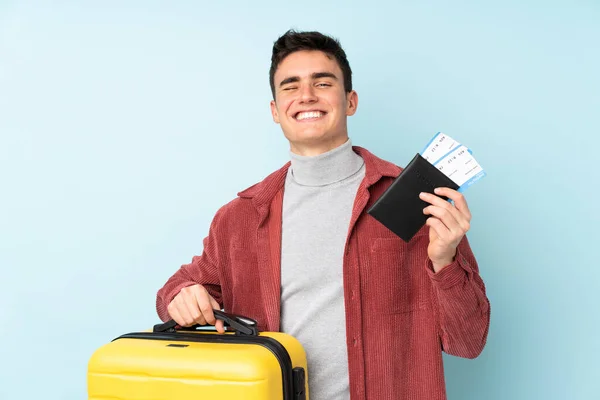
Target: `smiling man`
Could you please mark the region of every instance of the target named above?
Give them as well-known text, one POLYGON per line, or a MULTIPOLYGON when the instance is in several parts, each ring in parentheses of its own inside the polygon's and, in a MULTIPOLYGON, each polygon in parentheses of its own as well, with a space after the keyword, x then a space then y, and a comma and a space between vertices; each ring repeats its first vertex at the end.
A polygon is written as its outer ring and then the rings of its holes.
POLYGON ((363 399, 446 400, 442 352, 465 358, 476 358, 485 346, 491 312, 479 268, 465 235, 470 228, 471 215, 465 197, 452 189, 441 188, 435 193, 453 199, 453 204, 433 194, 420 195, 429 205, 422 212, 431 216, 420 232, 407 244, 365 212, 403 170, 399 167, 379 158, 363 148, 351 145, 346 120, 357 112, 358 96, 352 85, 352 73, 343 48, 336 40, 317 32, 288 32, 274 42, 270 78, 273 99, 270 104, 273 120, 280 125, 290 145, 290 162, 246 190, 216 212, 201 254, 175 272, 158 292, 156 306, 161 320, 173 319, 182 326, 212 323, 223 333, 223 322, 215 320, 212 310, 220 308, 258 320, 260 329, 290 333, 302 343, 307 352, 310 399, 314 400, 363 399))
POLYGON ((297 50, 281 60, 276 71, 272 67, 271 74, 272 88, 274 99, 271 103, 271 111, 275 122, 280 124, 285 135, 289 142, 292 154, 311 156, 322 154, 343 144, 348 140, 347 125, 347 117, 355 113, 358 101, 357 93, 351 89, 346 93, 345 87, 352 84, 344 81, 344 74, 335 59, 320 51, 308 50, 297 50))

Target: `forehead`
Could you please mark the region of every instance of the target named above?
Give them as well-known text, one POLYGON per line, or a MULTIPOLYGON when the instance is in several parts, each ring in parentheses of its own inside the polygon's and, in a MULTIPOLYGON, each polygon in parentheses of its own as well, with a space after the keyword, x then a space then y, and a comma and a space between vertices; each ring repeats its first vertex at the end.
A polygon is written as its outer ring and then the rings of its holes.
POLYGON ((295 52, 287 56, 279 65, 275 74, 275 81, 276 83, 288 77, 297 76, 301 78, 308 77, 315 72, 330 72, 341 78, 341 70, 334 57, 320 51, 303 51, 295 52))

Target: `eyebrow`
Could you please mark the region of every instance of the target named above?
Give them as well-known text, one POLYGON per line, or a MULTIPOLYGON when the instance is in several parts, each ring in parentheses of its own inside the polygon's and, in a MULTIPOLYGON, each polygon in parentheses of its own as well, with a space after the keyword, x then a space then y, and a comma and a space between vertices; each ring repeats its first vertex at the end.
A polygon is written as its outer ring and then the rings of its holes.
MULTIPOLYGON (((330 72, 316 72, 311 75, 311 79, 330 78, 336 80, 338 79, 336 75, 330 72)), ((281 81, 279 85, 280 87, 287 84, 297 82, 301 79, 297 76, 292 76, 294 77, 289 77, 281 81)))

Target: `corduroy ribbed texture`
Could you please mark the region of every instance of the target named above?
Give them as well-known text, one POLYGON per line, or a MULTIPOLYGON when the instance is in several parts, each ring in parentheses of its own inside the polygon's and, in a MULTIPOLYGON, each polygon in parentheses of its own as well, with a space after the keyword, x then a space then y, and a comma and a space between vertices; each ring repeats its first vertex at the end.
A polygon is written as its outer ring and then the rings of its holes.
MULTIPOLYGON (((354 150, 365 160, 366 175, 357 193, 344 254, 344 283, 351 396, 352 400, 446 400, 446 394, 443 370, 442 351, 458 357, 473 358, 480 354, 486 343, 490 320, 490 306, 476 260, 466 238, 460 243, 455 261, 436 274, 427 256, 428 230, 426 226, 408 243, 402 241, 365 212, 401 172, 400 168, 375 156, 363 148, 354 146, 354 150)), ((164 321, 168 320, 167 306, 182 288, 197 283, 203 284, 226 311, 256 319, 261 330, 279 331, 280 290, 281 212, 284 180, 289 163, 263 180, 240 193, 238 197, 221 208, 213 220, 201 254, 175 272, 157 294, 156 307, 159 317, 164 321)), ((327 335, 327 326, 322 326, 322 333, 327 335)))

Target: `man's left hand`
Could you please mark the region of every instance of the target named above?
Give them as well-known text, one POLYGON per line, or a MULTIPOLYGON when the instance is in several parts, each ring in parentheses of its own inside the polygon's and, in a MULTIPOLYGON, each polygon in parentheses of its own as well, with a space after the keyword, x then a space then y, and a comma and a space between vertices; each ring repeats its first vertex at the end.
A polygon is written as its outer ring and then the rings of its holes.
POLYGON ((426 225, 430 226, 429 236, 428 255, 433 265, 434 270, 436 273, 446 266, 452 263, 456 254, 456 248, 466 233, 470 228, 471 215, 466 200, 462 194, 450 188, 435 188, 435 195, 427 193, 421 193, 420 198, 425 201, 432 204, 423 209, 424 214, 432 216, 426 220, 426 225), (454 205, 448 201, 436 196, 437 195, 445 196, 454 201, 454 205))

